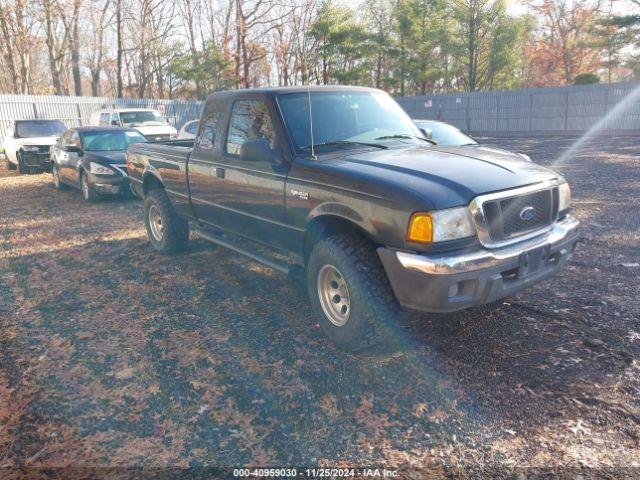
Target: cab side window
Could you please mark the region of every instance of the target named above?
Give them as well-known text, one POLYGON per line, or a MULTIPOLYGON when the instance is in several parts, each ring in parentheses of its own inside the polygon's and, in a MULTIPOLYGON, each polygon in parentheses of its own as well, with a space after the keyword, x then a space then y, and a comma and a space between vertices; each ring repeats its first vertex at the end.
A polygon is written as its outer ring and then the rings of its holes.
POLYGON ((109 125, 109 122, 110 114, 107 112, 103 113, 101 113, 100 118, 100 122, 99 120, 100 125, 109 125))
POLYGON ((72 136, 73 130, 74 129, 69 129, 59 138, 58 143, 62 148, 66 145, 70 144, 71 134, 72 136))
MULTIPOLYGON (((218 131, 221 116, 219 112, 214 112, 206 117, 202 126, 201 133, 198 139, 198 147, 205 149, 213 149, 218 131)), ((194 123, 195 131, 197 131, 198 123, 194 123)))
POLYGON ((264 101, 250 100, 242 100, 234 103, 229 126, 229 131, 226 149, 228 154, 235 155, 239 155, 243 144, 247 141, 252 139, 263 138, 268 140, 271 148, 275 148, 275 132, 268 109, 267 105, 264 101))
POLYGON ((81 142, 79 134, 77 130, 73 130, 69 143, 69 144, 74 145, 80 148, 82 147, 81 142))
POLYGON ((119 115, 117 112, 113 112, 111 116, 111 125, 118 125, 119 127, 120 123, 119 115))

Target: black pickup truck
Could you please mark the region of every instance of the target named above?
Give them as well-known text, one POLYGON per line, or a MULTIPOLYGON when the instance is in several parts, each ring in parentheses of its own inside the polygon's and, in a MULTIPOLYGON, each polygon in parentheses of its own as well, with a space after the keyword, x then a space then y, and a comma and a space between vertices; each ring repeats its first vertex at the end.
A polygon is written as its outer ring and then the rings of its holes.
POLYGON ((448 312, 490 302, 517 292, 554 274, 570 259, 578 239, 576 219, 570 215, 570 188, 560 175, 511 153, 482 148, 441 146, 426 138, 394 100, 382 91, 353 87, 299 87, 232 91, 213 94, 207 99, 196 140, 129 145, 126 163, 134 192, 144 199, 145 217, 149 240, 158 251, 172 253, 185 249, 191 227, 203 238, 232 249, 284 272, 304 271, 311 304, 324 332, 338 345, 354 351, 374 345, 404 307, 430 312, 448 312))

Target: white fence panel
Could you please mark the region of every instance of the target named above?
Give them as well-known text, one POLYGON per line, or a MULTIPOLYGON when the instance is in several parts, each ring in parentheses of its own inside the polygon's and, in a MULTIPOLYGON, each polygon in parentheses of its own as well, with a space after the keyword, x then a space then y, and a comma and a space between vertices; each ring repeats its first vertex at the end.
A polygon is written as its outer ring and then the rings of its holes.
POLYGON ((398 101, 413 118, 442 120, 451 123, 468 132, 493 134, 500 133, 582 133, 598 125, 602 132, 609 133, 639 132, 638 119, 640 115, 640 82, 526 89, 506 91, 444 94, 397 98, 398 101))

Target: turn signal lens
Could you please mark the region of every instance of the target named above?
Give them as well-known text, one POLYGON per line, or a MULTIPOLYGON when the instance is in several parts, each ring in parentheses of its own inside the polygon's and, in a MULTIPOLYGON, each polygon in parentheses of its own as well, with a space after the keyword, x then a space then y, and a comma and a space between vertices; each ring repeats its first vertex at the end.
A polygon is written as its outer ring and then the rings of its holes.
POLYGON ((433 240, 433 224, 431 216, 427 213, 414 213, 410 219, 407 237, 410 242, 431 243, 433 240))

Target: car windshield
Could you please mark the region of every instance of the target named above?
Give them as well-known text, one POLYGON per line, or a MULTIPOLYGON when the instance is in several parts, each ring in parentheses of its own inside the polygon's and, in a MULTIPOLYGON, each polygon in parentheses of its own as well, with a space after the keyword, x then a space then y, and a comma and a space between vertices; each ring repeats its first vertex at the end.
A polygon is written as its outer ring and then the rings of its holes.
POLYGON ((63 123, 57 120, 31 120, 27 121, 20 121, 16 122, 16 138, 57 137, 63 134, 66 129, 63 123))
POLYGON ((120 118, 123 126, 154 126, 167 125, 168 123, 164 117, 156 112, 152 111, 128 111, 124 112, 120 112, 120 118))
POLYGON ((147 140, 143 135, 136 131, 105 131, 87 132, 82 134, 85 148, 86 151, 122 151, 126 150, 127 146, 133 143, 147 142, 147 140))
POLYGON ((477 142, 472 138, 465 134, 457 128, 451 125, 442 122, 418 121, 415 122, 417 126, 431 133, 431 137, 437 144, 449 146, 477 145, 477 142))
POLYGON ((377 145, 390 142, 425 144, 423 135, 398 104, 389 96, 383 92, 367 91, 335 91, 333 92, 314 92, 310 93, 313 128, 313 137, 311 134, 309 112, 309 94, 305 92, 279 95, 278 100, 286 125, 299 152, 313 144, 317 146, 332 146, 338 149, 352 143, 358 145, 366 144, 377 145))

